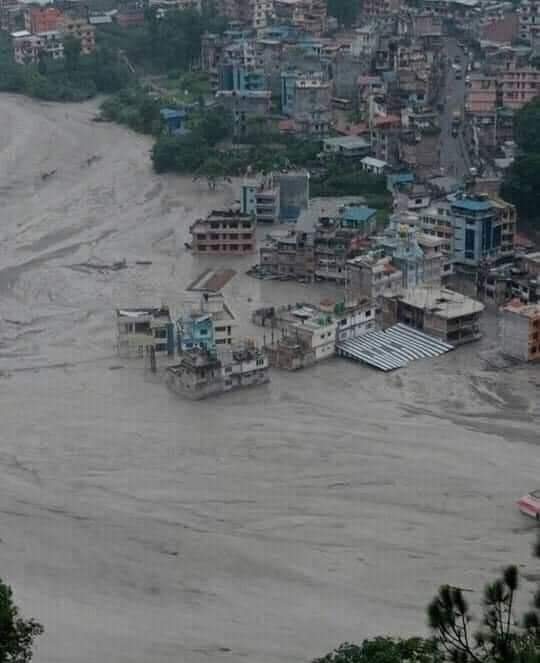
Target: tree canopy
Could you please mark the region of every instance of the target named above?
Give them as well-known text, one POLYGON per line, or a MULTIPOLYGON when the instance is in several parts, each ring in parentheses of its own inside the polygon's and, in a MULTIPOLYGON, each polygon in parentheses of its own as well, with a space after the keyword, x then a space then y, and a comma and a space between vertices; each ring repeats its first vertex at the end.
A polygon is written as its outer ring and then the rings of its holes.
POLYGON ((514 136, 520 152, 508 170, 501 187, 501 193, 504 198, 515 204, 520 218, 525 220, 534 222, 536 229, 540 229, 539 219, 540 215, 540 98, 536 98, 527 104, 517 112, 514 121, 514 136))
POLYGON ((25 619, 21 616, 17 607, 13 601, 13 593, 11 587, 5 584, 0 579, 0 663, 27 663, 32 659, 34 639, 43 632, 43 627, 33 619, 25 619))
POLYGON ((528 153, 540 153, 540 98, 537 97, 529 103, 524 105, 516 114, 514 120, 514 133, 516 142, 521 149, 528 153))
POLYGON ((339 24, 346 27, 352 27, 356 22, 360 7, 360 0, 327 0, 327 10, 330 15, 336 18, 339 24))

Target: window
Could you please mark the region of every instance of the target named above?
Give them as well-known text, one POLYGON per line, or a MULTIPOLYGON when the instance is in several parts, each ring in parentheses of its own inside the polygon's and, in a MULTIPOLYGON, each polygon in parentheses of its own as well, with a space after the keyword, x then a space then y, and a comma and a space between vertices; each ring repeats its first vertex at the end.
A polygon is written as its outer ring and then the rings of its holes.
POLYGON ((367 311, 366 312, 365 317, 367 318, 371 317, 372 312, 373 311, 369 310, 367 311))
POLYGON ((135 323, 134 327, 135 329, 135 333, 150 333, 150 323, 148 322, 138 322, 140 323, 135 323))

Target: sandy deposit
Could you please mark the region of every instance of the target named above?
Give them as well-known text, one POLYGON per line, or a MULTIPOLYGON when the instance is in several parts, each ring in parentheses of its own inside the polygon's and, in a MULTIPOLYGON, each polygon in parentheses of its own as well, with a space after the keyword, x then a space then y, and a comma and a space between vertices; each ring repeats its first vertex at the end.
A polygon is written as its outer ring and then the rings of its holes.
MULTIPOLYGON (((513 499, 539 484, 538 369, 490 372, 480 357, 493 342, 492 326, 487 341, 387 376, 338 359, 294 375, 275 373, 269 387, 231 394, 207 403, 188 403, 171 396, 160 383, 146 379, 139 364, 121 364, 114 355, 114 306, 182 302, 182 291, 206 265, 183 250, 191 220, 235 196, 229 189, 210 195, 204 184, 151 173, 148 141, 119 127, 92 123, 94 105, 62 106, 40 104, 18 97, 0 96, 0 160, 0 401, 2 430, 0 452, 0 574, 13 584, 24 610, 44 621, 47 633, 39 642, 37 663, 144 663, 228 661, 275 663, 306 661, 341 641, 384 632, 415 633, 424 628, 424 606, 442 580, 478 589, 489 575, 510 559, 528 568, 532 526, 515 511, 513 499), (119 271, 80 269, 87 262, 109 264, 125 257, 129 268, 119 271), (43 182, 40 173, 57 169, 57 174, 43 182)), ((225 289, 233 307, 245 320, 256 304, 317 298, 317 291, 304 286, 251 280, 242 273, 254 260, 222 262, 239 273, 225 289)))

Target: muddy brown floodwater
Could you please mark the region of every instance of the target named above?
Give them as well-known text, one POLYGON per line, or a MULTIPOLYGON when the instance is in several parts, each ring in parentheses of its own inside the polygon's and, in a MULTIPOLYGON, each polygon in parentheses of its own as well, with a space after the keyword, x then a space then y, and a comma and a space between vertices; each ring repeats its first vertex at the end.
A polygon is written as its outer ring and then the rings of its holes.
MULTIPOLYGON (((24 611, 44 621, 47 633, 39 640, 37 663, 144 663, 230 661, 277 663, 308 661, 340 642, 380 633, 410 634, 424 631, 424 606, 442 581, 477 588, 507 560, 529 567, 533 526, 516 513, 514 499, 539 484, 539 368, 494 372, 481 358, 494 342, 492 317, 486 318, 486 341, 388 375, 337 358, 297 374, 273 373, 271 385, 195 404, 177 399, 158 382, 147 380, 139 363, 121 364, 114 354, 114 306, 181 303, 184 289, 206 265, 184 251, 190 221, 235 197, 229 188, 210 195, 203 183, 151 173, 148 141, 122 128, 92 122, 96 104, 52 105, 0 95, 0 406, 0 575, 13 584, 24 611), (119 271, 86 268, 87 263, 108 265, 125 258, 129 267, 119 271)), ((243 320, 260 303, 318 299, 319 291, 307 286, 259 282, 243 275, 252 259, 222 263, 239 271, 225 289, 233 308, 243 320)), ((242 332, 256 332, 244 321, 242 332)))

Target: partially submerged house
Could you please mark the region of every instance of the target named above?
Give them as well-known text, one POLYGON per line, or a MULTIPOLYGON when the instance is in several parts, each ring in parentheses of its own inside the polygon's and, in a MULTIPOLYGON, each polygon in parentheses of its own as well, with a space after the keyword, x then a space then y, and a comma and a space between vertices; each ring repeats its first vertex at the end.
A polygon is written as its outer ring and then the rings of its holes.
POLYGON ((124 358, 143 357, 147 352, 163 353, 171 355, 175 353, 175 332, 169 309, 166 305, 159 308, 125 308, 116 310, 117 332, 117 345, 119 355, 124 358))

